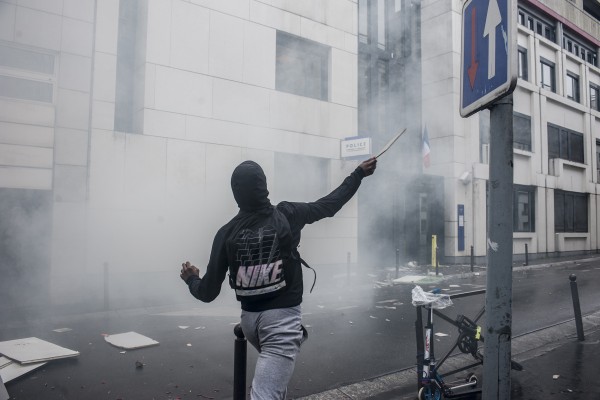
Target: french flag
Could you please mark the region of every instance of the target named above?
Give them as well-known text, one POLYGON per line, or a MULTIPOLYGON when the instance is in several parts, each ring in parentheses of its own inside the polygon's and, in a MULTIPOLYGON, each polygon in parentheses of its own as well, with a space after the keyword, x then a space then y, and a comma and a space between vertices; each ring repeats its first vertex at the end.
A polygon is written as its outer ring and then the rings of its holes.
POLYGON ((430 145, 428 135, 427 127, 425 125, 422 144, 422 150, 423 166, 427 169, 430 165, 430 145))

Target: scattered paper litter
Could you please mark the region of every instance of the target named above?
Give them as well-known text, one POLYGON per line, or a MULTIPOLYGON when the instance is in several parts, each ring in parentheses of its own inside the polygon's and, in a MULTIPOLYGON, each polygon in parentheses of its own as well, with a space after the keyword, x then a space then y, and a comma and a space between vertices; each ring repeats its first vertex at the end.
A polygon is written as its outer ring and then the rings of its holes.
POLYGON ((449 336, 449 335, 444 333, 438 332, 434 334, 435 336, 444 337, 449 336))
POLYGON ((64 327, 66 328, 61 328, 53 329, 54 332, 60 333, 67 332, 72 330, 73 329, 69 328, 64 327))
POLYGON ((124 333, 109 335, 105 336, 105 340, 109 343, 117 347, 127 349, 134 349, 157 345, 159 344, 159 342, 138 333, 132 331, 124 333))
POLYGON ((426 276, 414 275, 407 275, 402 277, 393 280, 394 283, 412 283, 420 281, 426 278, 426 276))
POLYGON ((181 329, 185 329, 189 328, 189 326, 177 326, 181 329))
POLYGON ((369 317, 372 319, 377 319, 377 317, 370 315, 369 317))
POLYGON ((0 378, 0 400, 9 400, 10 397, 3 382, 1 376, 0 378))
MULTIPOLYGON (((0 377, 3 382, 6 383, 27 373, 40 367, 47 362, 33 363, 25 365, 20 365, 19 363, 8 360, 8 363, 3 365, 0 369, 0 377)), ((6 357, 1 357, 4 359, 6 357)))
POLYGON ((560 375, 553 375, 553 379, 555 379, 555 380, 559 378, 560 375))
POLYGON ((187 343, 186 347, 187 346, 188 347, 192 347, 192 344, 191 343, 187 343))
POLYGON ((449 286, 449 287, 454 288, 460 288, 460 285, 452 284, 450 285, 449 286))
POLYGON ((203 330, 207 327, 203 326, 199 326, 194 328, 196 330, 202 329, 203 330))
POLYGON ((11 360, 3 356, 0 356, 0 369, 9 364, 12 362, 11 360))
POLYGON ((9 358, 23 364, 37 363, 51 360, 78 356, 79 352, 62 347, 35 337, 31 337, 1 342, 0 343, 0 353, 9 358))

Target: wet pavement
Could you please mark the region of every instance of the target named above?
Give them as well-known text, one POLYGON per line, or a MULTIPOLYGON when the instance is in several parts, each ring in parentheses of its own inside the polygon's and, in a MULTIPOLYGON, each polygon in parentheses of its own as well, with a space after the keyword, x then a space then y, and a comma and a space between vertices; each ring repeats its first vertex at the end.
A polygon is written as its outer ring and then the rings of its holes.
MULTIPOLYGON (((222 295, 217 302, 209 305, 193 302, 172 306, 78 314, 38 316, 32 319, 17 318, 0 326, 0 341, 35 336, 80 352, 79 357, 54 361, 6 384, 11 399, 232 399, 233 327, 239 320, 239 307, 230 296, 222 295), (103 335, 135 331, 160 342, 160 346, 124 351, 106 343, 103 335), (72 329, 61 333, 53 330, 66 327, 72 329)), ((390 283, 395 276, 395 270, 388 270, 385 276, 369 274, 368 280, 354 271, 346 276, 344 268, 329 276, 320 270, 316 293, 306 296, 302 316, 311 336, 300 354, 295 373, 290 384, 288 398, 321 399, 405 399, 416 398, 414 309, 410 303, 410 284, 398 286, 390 283)), ((591 375, 600 369, 598 327, 600 323, 597 278, 600 263, 596 258, 586 262, 578 259, 573 261, 558 260, 551 270, 549 264, 516 268, 514 283, 515 305, 524 303, 533 309, 542 308, 551 299, 549 311, 528 319, 526 310, 515 308, 513 356, 526 367, 524 371, 513 373, 513 399, 600 399, 591 375), (582 285, 580 291, 585 314, 586 342, 577 342, 573 323, 552 324, 572 317, 566 276, 573 271, 577 272, 582 285), (553 283, 550 272, 559 269, 559 283, 553 283), (532 326, 547 326, 539 331, 532 331, 532 326)), ((432 276, 431 270, 420 267, 402 268, 398 276, 421 275, 423 288, 438 285, 449 292, 481 288, 485 283, 485 268, 466 266, 440 267, 441 277, 432 276)), ((248 349, 249 384, 257 352, 248 349)), ((479 303, 465 305, 465 315, 471 315, 479 303)), ((458 357, 450 357, 448 364, 463 362, 458 357)), ((440 338, 440 350, 450 342, 440 338)))

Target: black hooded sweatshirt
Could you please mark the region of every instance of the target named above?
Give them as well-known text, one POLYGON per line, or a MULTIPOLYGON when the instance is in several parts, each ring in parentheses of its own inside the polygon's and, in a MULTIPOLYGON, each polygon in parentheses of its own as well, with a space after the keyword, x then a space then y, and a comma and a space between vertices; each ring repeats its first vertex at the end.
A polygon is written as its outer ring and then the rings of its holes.
MULTIPOLYGON (((237 166, 232 175, 231 184, 234 197, 240 209, 239 213, 218 231, 214 239, 206 273, 203 278, 193 275, 186 280, 192 295, 203 302, 211 302, 218 296, 229 268, 226 244, 233 231, 244 225, 250 224, 274 211, 269 199, 265 174, 260 166, 252 161, 246 161, 237 166)), ((286 276, 287 288, 276 297, 257 302, 240 299, 242 310, 256 312, 279 308, 293 307, 301 304, 303 292, 302 268, 297 250, 300 240, 302 227, 327 217, 332 217, 353 197, 365 175, 361 168, 357 167, 349 176, 345 178, 341 185, 326 196, 314 202, 305 203, 299 202, 281 202, 276 207, 288 220, 291 231, 291 245, 293 256, 288 268, 286 265, 286 276)))

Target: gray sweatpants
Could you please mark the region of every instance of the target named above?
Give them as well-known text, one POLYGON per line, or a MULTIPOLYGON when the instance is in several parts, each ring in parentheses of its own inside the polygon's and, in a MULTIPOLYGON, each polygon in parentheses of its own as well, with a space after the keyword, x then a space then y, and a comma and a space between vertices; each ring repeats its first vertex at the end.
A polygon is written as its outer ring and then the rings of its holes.
POLYGON ((251 392, 251 400, 281 400, 285 399, 288 383, 291 378, 294 369, 296 357, 305 338, 301 325, 301 306, 296 307, 275 309, 259 312, 242 311, 241 320, 241 326, 246 339, 260 352, 256 365, 251 392))

